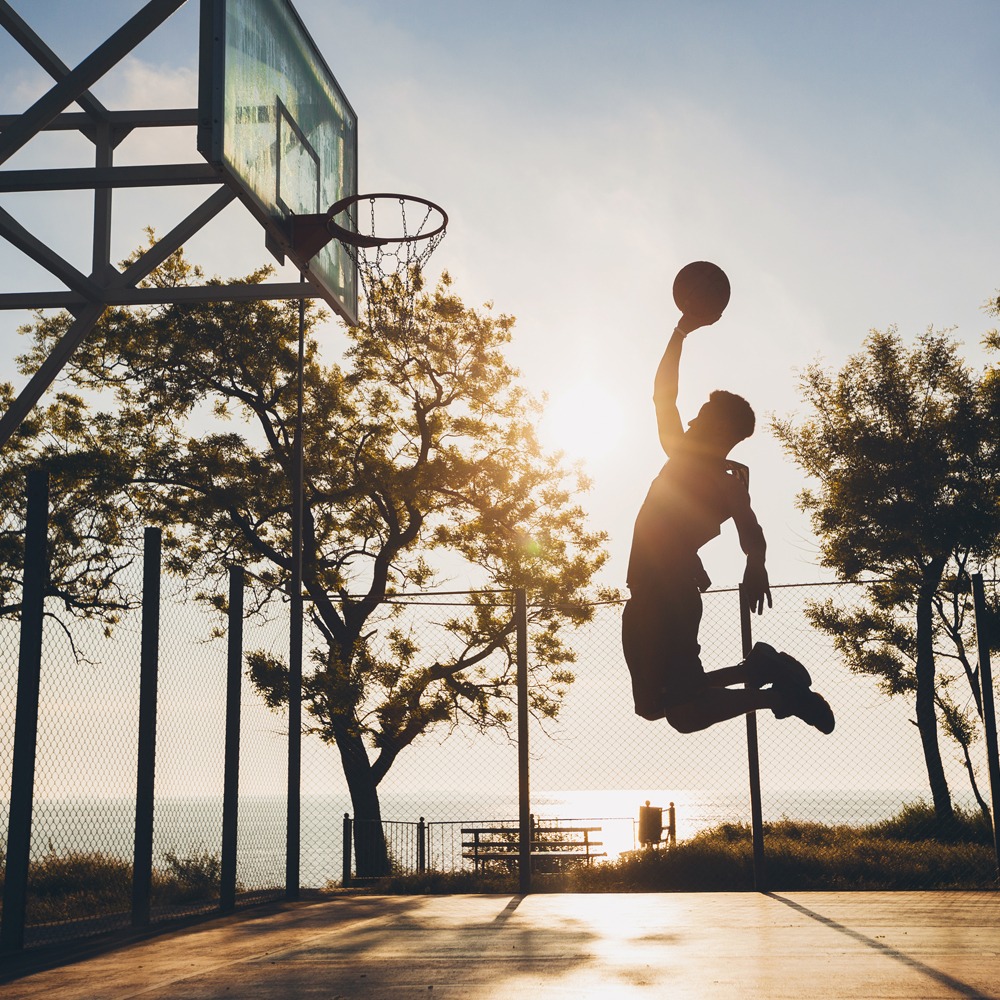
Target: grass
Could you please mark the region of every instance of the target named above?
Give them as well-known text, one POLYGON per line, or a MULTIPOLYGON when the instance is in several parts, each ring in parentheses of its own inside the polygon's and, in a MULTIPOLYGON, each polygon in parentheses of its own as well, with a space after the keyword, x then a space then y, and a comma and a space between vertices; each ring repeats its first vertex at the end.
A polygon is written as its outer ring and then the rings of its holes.
MULTIPOLYGON (((26 923, 30 925, 75 919, 130 911, 132 896, 132 862, 97 852, 71 852, 60 855, 51 850, 47 855, 29 865, 26 923)), ((217 899, 219 894, 220 874, 220 857, 203 851, 181 858, 172 850, 163 854, 164 867, 153 871, 150 903, 154 908, 217 899)), ((0 891, 4 875, 0 869, 0 891)))
MULTIPOLYGON (((765 847, 768 888, 775 891, 842 890, 984 889, 996 887, 996 858, 990 846, 954 840, 894 838, 877 829, 798 823, 787 820, 765 825, 765 847)), ((568 891, 706 891, 749 890, 754 888, 752 834, 746 824, 722 824, 666 851, 638 853, 585 872, 570 873, 568 891)))
MULTIPOLYGON (((997 889, 997 870, 991 829, 981 814, 956 811, 955 819, 945 825, 938 822, 931 807, 921 803, 906 806, 890 820, 865 826, 828 826, 784 820, 764 825, 768 888, 775 891, 832 890, 997 889)), ((752 830, 746 824, 725 824, 707 830, 666 850, 632 852, 605 864, 582 865, 556 875, 532 875, 533 891, 578 892, 723 891, 753 890, 752 830)), ((372 885, 365 891, 396 894, 419 893, 517 892, 517 876, 430 873, 389 878, 372 885)))
MULTIPOLYGON (((865 826, 828 826, 784 820, 764 825, 768 888, 777 891, 812 890, 997 889, 996 861, 990 826, 981 814, 956 811, 954 819, 943 825, 925 803, 906 805, 891 819, 865 826)), ((576 892, 727 891, 753 889, 752 832, 747 824, 725 824, 715 826, 667 850, 631 852, 610 863, 580 864, 560 873, 532 875, 534 892, 576 892)), ((128 911, 131 905, 132 863, 97 852, 50 853, 30 866, 27 923, 38 924, 128 911)), ((152 907, 159 907, 218 899, 220 879, 220 856, 203 851, 182 857, 170 850, 163 855, 163 865, 153 873, 152 907)), ((395 874, 355 891, 384 894, 517 893, 517 873, 456 871, 415 875, 395 874)))

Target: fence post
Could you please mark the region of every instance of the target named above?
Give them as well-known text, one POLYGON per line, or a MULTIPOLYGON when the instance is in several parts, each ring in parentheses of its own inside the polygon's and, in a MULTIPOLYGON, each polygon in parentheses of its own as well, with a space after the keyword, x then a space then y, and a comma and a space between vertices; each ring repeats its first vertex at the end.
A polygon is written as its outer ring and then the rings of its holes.
POLYGON ((47 541, 48 519, 48 472, 33 470, 28 473, 17 694, 2 915, 0 922, 0 953, 18 952, 24 945, 24 928, 31 838, 45 588, 48 580, 47 541))
POLYGON ((999 878, 1000 874, 1000 832, 998 828, 1000 797, 1000 762, 998 758, 997 733, 989 642, 987 631, 984 587, 982 573, 972 574, 972 583, 974 600, 984 727, 989 769, 994 842, 999 878))
POLYGON ((669 804, 668 815, 668 836, 670 845, 676 845, 676 818, 675 803, 671 801, 669 804))
POLYGON ((244 568, 232 565, 229 570, 229 615, 226 712, 221 866, 220 875, 220 910, 227 911, 235 908, 238 840, 240 725, 241 707, 244 594, 244 568))
POLYGON ((145 927, 150 923, 150 909, 154 816, 154 795, 159 635, 161 554, 162 533, 160 528, 146 527, 144 534, 140 674, 135 829, 132 893, 132 927, 145 927))
POLYGON ((531 846, 531 825, 529 783, 528 726, 527 614, 525 588, 515 590, 516 662, 517 714, 519 809, 519 891, 523 895, 531 892, 530 850, 531 846))
POLYGON ((420 817, 417 829, 417 870, 420 875, 426 872, 426 826, 424 817, 420 817))
POLYGON ((351 881, 352 847, 352 825, 349 813, 345 812, 343 819, 343 847, 342 870, 342 886, 345 888, 349 886, 351 881))
MULTIPOLYGON (((747 713, 746 718, 753 847, 754 885, 756 891, 765 892, 767 888, 766 879, 758 746, 757 722, 755 713, 747 713)), ((748 657, 753 645, 751 626, 751 613, 748 601, 742 584, 739 585, 739 596, 743 658, 748 657)), ((750 688, 750 683, 746 682, 744 686, 750 688)))

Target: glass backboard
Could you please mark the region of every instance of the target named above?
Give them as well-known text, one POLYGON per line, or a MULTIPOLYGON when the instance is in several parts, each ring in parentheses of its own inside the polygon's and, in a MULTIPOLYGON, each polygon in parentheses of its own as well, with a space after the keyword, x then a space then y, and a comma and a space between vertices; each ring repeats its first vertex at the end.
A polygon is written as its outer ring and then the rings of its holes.
POLYGON ((291 251, 291 215, 322 213, 336 201, 357 193, 357 117, 290 2, 283 0, 202 0, 198 150, 214 165, 266 228, 268 248, 277 255, 288 254, 336 311, 353 324, 357 313, 357 278, 354 265, 339 242, 333 240, 306 264, 291 251))

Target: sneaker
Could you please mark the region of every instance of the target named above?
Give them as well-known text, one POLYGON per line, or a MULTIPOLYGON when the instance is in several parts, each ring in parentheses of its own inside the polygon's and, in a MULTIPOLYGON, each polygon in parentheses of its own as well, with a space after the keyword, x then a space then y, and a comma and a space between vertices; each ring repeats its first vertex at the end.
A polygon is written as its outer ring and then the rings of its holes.
POLYGON ((797 685, 781 688, 782 699, 780 706, 772 710, 776 718, 783 719, 792 716, 798 717, 824 734, 831 734, 835 727, 835 718, 829 703, 818 693, 797 685))
POLYGON ((758 688, 768 684, 806 688, 811 687, 811 677, 806 667, 787 653, 777 651, 772 645, 758 641, 744 661, 750 672, 750 683, 758 688))

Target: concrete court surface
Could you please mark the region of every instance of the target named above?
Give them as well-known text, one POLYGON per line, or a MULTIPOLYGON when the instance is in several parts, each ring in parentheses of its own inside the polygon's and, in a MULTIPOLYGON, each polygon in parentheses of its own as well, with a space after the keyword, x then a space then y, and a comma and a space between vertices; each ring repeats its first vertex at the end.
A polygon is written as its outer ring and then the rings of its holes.
POLYGON ((1000 998, 1000 894, 930 892, 780 893, 578 894, 347 897, 262 907, 89 955, 0 984, 2 1000, 213 998, 324 998, 328 1000, 402 1000, 410 997, 541 998, 794 998, 800 1000, 823 998, 1000 998))

